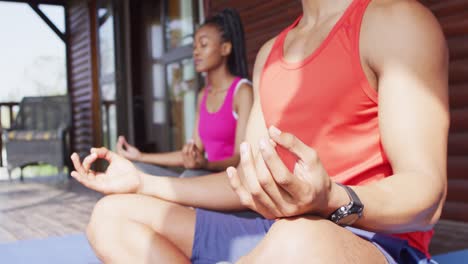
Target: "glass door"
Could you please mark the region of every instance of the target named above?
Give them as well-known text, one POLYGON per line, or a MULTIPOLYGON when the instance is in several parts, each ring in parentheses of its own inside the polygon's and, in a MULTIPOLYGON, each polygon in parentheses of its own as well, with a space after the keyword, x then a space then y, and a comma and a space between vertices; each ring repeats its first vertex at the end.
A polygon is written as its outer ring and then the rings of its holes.
POLYGON ((181 149, 187 140, 192 137, 195 119, 196 99, 196 76, 193 65, 193 58, 188 58, 168 64, 166 68, 167 88, 170 92, 171 120, 172 144, 175 149, 181 149))
POLYGON ((161 15, 158 23, 152 24, 151 35, 153 62, 152 70, 153 88, 152 121, 156 129, 164 128, 168 131, 159 134, 164 136, 157 138, 159 150, 173 150, 180 149, 187 140, 191 138, 194 127, 197 94, 199 79, 194 68, 192 54, 193 37, 197 11, 195 1, 179 0, 161 1, 161 15))

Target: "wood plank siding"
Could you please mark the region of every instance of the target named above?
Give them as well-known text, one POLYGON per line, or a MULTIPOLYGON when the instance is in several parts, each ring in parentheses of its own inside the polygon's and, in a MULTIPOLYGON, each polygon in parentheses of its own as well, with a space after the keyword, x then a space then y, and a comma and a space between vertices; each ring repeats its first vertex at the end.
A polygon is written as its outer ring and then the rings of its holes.
POLYGON ((468 0, 424 0, 423 3, 430 8, 440 22, 445 34, 449 48, 450 54, 450 68, 449 72, 450 82, 450 95, 451 125, 448 143, 448 195, 443 214, 443 218, 468 222, 468 116, 468 0))
MULTIPOLYGON (((468 221, 468 107, 468 0, 422 0, 421 2, 430 8, 439 20, 446 35, 450 51, 450 93, 451 115, 451 125, 448 148, 448 167, 449 187, 447 203, 443 213, 443 218, 464 221, 468 221)), ((263 43, 276 35, 291 23, 300 14, 301 8, 300 1, 274 0, 208 0, 204 2, 207 14, 212 14, 221 10, 226 7, 232 7, 239 11, 245 27, 247 49, 250 73, 251 73, 256 54, 263 43)))
POLYGON ((96 10, 95 1, 71 1, 66 10, 68 38, 67 40, 68 44, 69 90, 72 106, 72 116, 73 124, 71 140, 72 140, 72 149, 82 156, 88 153, 91 146, 101 146, 101 134, 98 80, 96 14, 94 10, 96 10))
POLYGON ((253 66, 256 55, 263 44, 276 35, 282 30, 291 24, 297 18, 301 11, 301 5, 300 1, 275 0, 211 0, 204 6, 209 9, 207 14, 213 14, 227 7, 235 8, 240 14, 244 26, 246 41, 247 56, 249 67, 249 73, 252 74, 253 66))

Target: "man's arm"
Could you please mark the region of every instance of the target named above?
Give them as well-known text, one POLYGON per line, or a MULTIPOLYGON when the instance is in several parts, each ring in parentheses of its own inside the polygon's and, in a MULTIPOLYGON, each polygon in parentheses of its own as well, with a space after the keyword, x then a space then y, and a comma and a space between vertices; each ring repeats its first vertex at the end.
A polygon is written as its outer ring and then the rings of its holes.
MULTIPOLYGON (((392 166, 394 175, 369 186, 353 187, 365 205, 364 216, 356 225, 368 229, 394 233, 430 229, 439 219, 446 194, 446 172, 447 140, 449 124, 448 91, 448 54, 444 37, 438 23, 431 13, 415 1, 396 1, 396 3, 379 10, 371 9, 364 21, 362 35, 361 49, 364 58, 375 73, 378 81, 379 123, 383 146, 392 166)), ((338 208, 339 204, 335 204, 334 209, 338 208)))
MULTIPOLYGON (((365 206, 363 218, 355 225, 373 231, 395 233, 430 229, 439 218, 446 193, 446 170, 447 140, 449 121, 447 87, 447 51, 445 41, 439 26, 432 14, 415 1, 372 1, 364 20, 361 41, 361 53, 363 57, 363 67, 372 83, 378 83, 379 101, 379 120, 382 143, 394 171, 394 175, 371 185, 354 187, 365 206), (369 67, 375 75, 369 75, 369 67)), ((338 208, 350 202, 344 189, 332 182, 320 161, 319 153, 299 140, 294 135, 282 132, 274 127, 269 127, 269 138, 260 140, 261 161, 255 158, 252 149, 256 144, 245 144, 241 148, 241 164, 242 170, 228 169, 231 185, 244 205, 269 218, 287 217, 314 213, 325 218, 338 208), (299 157, 292 174, 282 162, 274 148, 277 143, 299 157)))
POLYGON ((141 179, 142 183, 140 188, 137 193, 151 196, 188 206, 196 207, 215 210, 222 210, 224 211, 239 210, 246 208, 241 205, 237 196, 230 187, 225 172, 213 174, 204 176, 188 178, 160 177, 156 177, 146 174, 141 174, 141 179))

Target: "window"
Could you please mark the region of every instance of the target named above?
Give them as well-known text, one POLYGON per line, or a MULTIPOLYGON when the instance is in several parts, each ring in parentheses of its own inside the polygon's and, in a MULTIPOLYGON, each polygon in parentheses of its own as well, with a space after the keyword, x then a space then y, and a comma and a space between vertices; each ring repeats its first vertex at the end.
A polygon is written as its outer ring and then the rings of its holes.
POLYGON ((193 36, 197 14, 196 1, 172 0, 162 2, 159 10, 163 10, 162 14, 154 18, 150 28, 151 40, 151 52, 153 57, 152 66, 152 93, 153 97, 152 110, 152 123, 158 127, 165 127, 168 133, 161 133, 169 135, 169 149, 180 149, 187 140, 192 137, 195 119, 196 102, 199 78, 195 72, 192 57, 192 50, 193 36))
POLYGON ((194 24, 194 13, 193 4, 191 1, 183 0, 173 0, 167 2, 166 7, 166 18, 165 33, 166 49, 168 50, 186 45, 189 45, 193 43, 194 24))

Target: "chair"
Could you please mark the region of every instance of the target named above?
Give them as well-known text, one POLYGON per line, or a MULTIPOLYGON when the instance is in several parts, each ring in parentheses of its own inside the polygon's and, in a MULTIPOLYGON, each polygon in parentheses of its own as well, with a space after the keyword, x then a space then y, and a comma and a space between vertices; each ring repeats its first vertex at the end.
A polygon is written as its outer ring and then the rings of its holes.
POLYGON ((11 179, 11 171, 17 167, 21 167, 21 180, 23 180, 22 169, 28 165, 47 163, 58 167, 61 175, 65 166, 69 166, 69 130, 71 122, 69 100, 67 95, 59 96, 24 97, 19 106, 19 112, 10 129, 4 130, 3 135, 7 158, 7 167, 10 181, 11 179))

